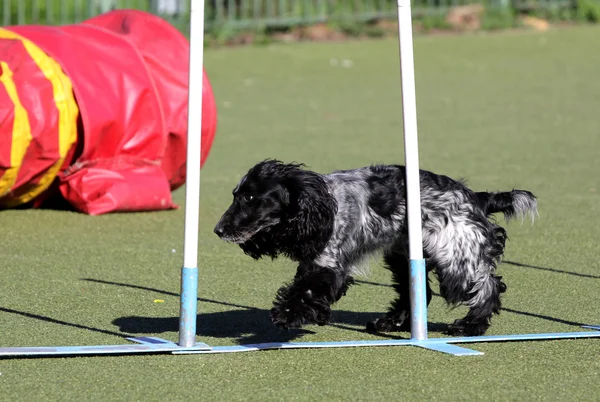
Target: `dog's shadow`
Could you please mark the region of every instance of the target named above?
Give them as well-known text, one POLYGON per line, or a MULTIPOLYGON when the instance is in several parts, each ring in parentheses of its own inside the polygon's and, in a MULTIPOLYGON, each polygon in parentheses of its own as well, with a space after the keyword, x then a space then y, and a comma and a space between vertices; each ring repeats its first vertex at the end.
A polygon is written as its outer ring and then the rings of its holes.
MULTIPOLYGON (((275 327, 269 320, 269 310, 250 307, 244 309, 239 309, 220 312, 202 313, 197 316, 197 335, 201 337, 222 338, 232 339, 239 344, 249 344, 269 342, 288 342, 296 340, 307 334, 315 334, 316 325, 308 325, 300 329, 285 330, 275 327)), ((178 331, 179 317, 153 317, 129 316, 115 319, 112 323, 122 332, 134 335, 155 334, 178 331)), ((365 333, 366 323, 380 317, 382 313, 358 312, 339 310, 334 310, 332 321, 327 325, 351 332, 365 333)), ((428 331, 443 332, 447 330, 447 324, 437 323, 428 323, 428 331)), ((377 337, 397 339, 406 339, 403 333, 384 334, 378 332, 377 337)))
MULTIPOLYGON (((289 342, 298 339, 307 334, 314 334, 319 327, 315 325, 308 325, 300 329, 285 330, 275 327, 270 320, 270 311, 266 309, 198 297, 199 311, 203 311, 203 304, 215 304, 234 308, 226 311, 202 313, 197 315, 197 335, 201 337, 224 338, 233 339, 240 344, 249 344, 269 342, 289 342)), ((118 326, 121 332, 134 335, 155 334, 179 331, 179 317, 154 317, 128 316, 114 319, 111 324, 118 326)), ((332 321, 327 325, 350 332, 366 333, 366 323, 381 317, 382 312, 359 312, 333 309, 332 314, 332 321)), ((136 285, 86 278, 87 281, 150 291, 176 297, 180 296, 175 293, 153 288, 136 285)), ((392 339, 406 339, 410 337, 410 333, 394 332, 396 333, 377 333, 376 337, 392 339)), ((445 323, 436 323, 428 322, 428 331, 444 333, 449 326, 445 323)), ((356 281, 367 285, 391 286, 387 284, 381 284, 364 281, 356 281)))
MULTIPOLYGON (((196 323, 197 335, 201 337, 222 338, 229 338, 240 344, 268 342, 289 342, 313 331, 303 329, 284 331, 275 327, 268 322, 269 313, 266 309, 248 308, 218 312, 202 313, 198 314, 196 323)), ((153 317, 129 316, 115 319, 112 323, 117 326, 121 332, 138 335, 149 334, 158 334, 178 331, 179 325, 179 317, 153 317)), ((198 310, 202 310, 200 305, 198 310)))

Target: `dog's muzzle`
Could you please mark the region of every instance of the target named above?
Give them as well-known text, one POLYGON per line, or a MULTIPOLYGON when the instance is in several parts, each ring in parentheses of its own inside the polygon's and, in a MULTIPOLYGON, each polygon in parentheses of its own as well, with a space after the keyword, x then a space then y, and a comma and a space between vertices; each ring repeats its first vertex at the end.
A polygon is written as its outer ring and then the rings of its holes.
POLYGON ((249 234, 243 234, 233 235, 227 231, 221 224, 217 224, 213 231, 219 238, 227 242, 238 244, 242 243, 248 240, 252 236, 249 234))

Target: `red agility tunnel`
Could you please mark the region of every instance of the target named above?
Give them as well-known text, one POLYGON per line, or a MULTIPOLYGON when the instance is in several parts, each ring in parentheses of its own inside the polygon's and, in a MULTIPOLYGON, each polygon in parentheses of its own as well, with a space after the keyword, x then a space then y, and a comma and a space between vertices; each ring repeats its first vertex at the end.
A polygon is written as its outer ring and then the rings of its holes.
MULTIPOLYGON (((59 26, 14 26, 0 29, 0 208, 12 208, 27 204, 38 207, 43 201, 61 194, 76 210, 92 215, 121 211, 145 211, 175 208, 170 193, 185 182, 186 165, 189 41, 171 25, 157 16, 136 10, 116 10, 74 25, 59 26)), ((217 114, 212 88, 206 74, 203 70, 203 102, 201 167, 207 159, 216 132, 217 114)))

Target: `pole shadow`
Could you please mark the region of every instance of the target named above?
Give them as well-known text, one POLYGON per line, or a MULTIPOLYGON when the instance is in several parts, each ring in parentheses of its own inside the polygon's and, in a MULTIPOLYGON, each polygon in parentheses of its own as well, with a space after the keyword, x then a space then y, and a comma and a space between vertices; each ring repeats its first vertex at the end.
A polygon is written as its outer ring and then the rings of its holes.
POLYGON ((125 333, 120 333, 112 331, 106 330, 101 329, 79 324, 71 323, 66 321, 60 320, 45 316, 40 315, 16 310, 3 307, 0 307, 0 312, 4 312, 18 315, 39 320, 42 321, 76 328, 119 337, 120 338, 126 337, 128 335, 125 333))
POLYGON ((535 269, 550 272, 582 277, 596 279, 600 279, 600 276, 567 271, 557 269, 526 264, 510 261, 503 261, 503 264, 507 264, 519 267, 535 269))

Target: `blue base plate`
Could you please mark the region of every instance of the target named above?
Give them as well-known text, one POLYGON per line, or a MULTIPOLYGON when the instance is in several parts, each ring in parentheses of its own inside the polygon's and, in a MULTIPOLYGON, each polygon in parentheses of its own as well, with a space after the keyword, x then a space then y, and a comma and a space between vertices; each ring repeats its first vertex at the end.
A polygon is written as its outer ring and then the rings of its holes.
POLYGON ((279 349, 320 348, 360 347, 371 346, 414 346, 458 356, 469 355, 482 355, 482 352, 454 345, 460 343, 497 342, 543 340, 575 339, 582 338, 600 338, 600 325, 584 326, 595 331, 556 333, 521 334, 447 338, 431 338, 424 340, 407 339, 395 340, 353 341, 329 342, 307 342, 265 343, 229 346, 218 346, 212 347, 203 343, 198 343, 190 347, 182 347, 173 342, 153 337, 139 337, 127 339, 138 344, 128 345, 71 346, 51 347, 18 347, 0 348, 0 358, 11 357, 77 356, 84 355, 113 355, 149 353, 195 354, 216 353, 229 353, 279 349))
POLYGON ((139 343, 130 345, 109 345, 87 346, 71 346, 49 347, 18 347, 0 348, 0 358, 9 357, 60 356, 99 355, 115 355, 128 354, 151 353, 158 353, 180 351, 184 350, 192 352, 211 350, 210 346, 203 343, 197 343, 193 346, 188 348, 181 347, 175 343, 158 338, 144 337, 132 339, 139 343))
POLYGON ((517 341, 550 340, 588 338, 600 338, 600 326, 586 326, 586 328, 595 329, 599 331, 556 333, 522 334, 445 338, 429 338, 425 340, 406 339, 396 340, 352 341, 330 342, 302 342, 268 343, 228 346, 216 346, 204 351, 174 351, 173 354, 195 353, 226 353, 278 349, 319 348, 358 347, 369 346, 415 346, 458 356, 467 355, 482 355, 482 352, 453 345, 457 343, 500 342, 517 341))

